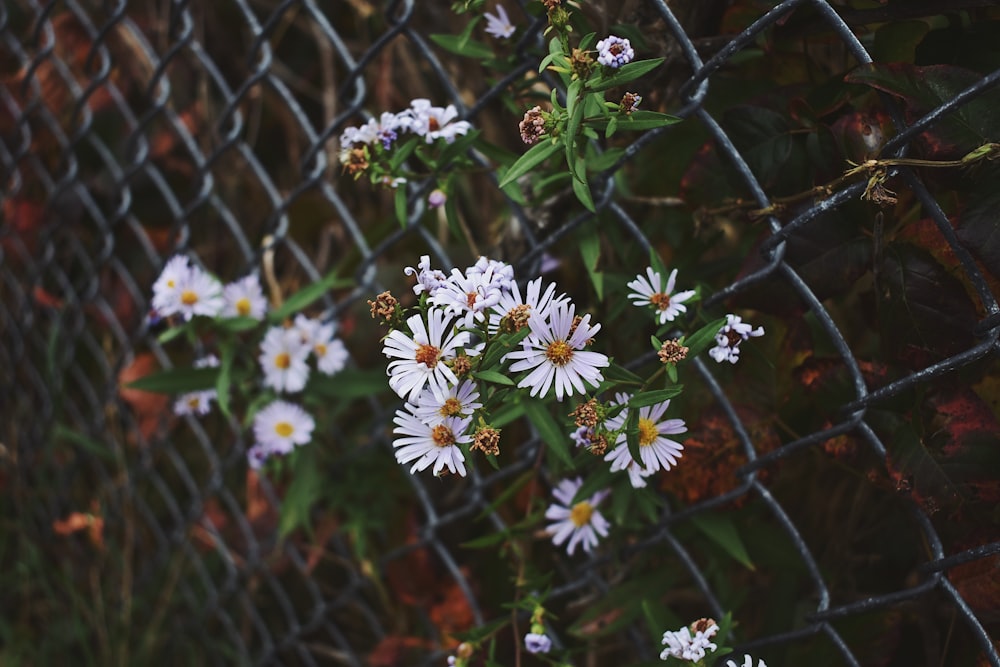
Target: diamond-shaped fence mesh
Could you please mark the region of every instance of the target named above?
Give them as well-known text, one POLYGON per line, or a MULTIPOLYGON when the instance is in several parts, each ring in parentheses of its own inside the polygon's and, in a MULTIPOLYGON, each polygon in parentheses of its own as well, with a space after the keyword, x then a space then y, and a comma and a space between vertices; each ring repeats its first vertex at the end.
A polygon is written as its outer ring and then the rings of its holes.
MULTIPOLYGON (((339 514, 316 508, 309 529, 278 537, 286 482, 247 473, 247 432, 238 420, 176 418, 167 397, 123 388, 131 378, 191 362, 147 324, 151 285, 168 257, 181 251, 228 280, 271 265, 287 292, 318 280, 337 266, 352 283, 325 296, 322 316, 340 321, 356 370, 384 365, 365 301, 386 288, 406 292, 402 269, 428 251, 438 267, 462 266, 471 248, 450 243, 425 203, 429 183, 408 183, 408 225, 396 223, 392 197, 341 174, 337 139, 344 128, 420 97, 452 104, 490 140, 519 153, 516 124, 526 106, 510 107, 509 87, 535 70, 547 44, 541 3, 506 3, 517 32, 501 79, 435 45, 430 34, 459 34, 466 20, 440 2, 345 0, 12 1, 0 4, 0 145, 3 223, 0 233, 0 404, 5 508, 4 656, 16 660, 29 636, 43 658, 73 654, 97 664, 445 664, 443 636, 511 614, 494 604, 511 585, 503 550, 461 547, 469 539, 510 529, 519 519, 493 503, 539 469, 541 438, 525 424, 519 445, 498 470, 477 462, 465 480, 363 473, 379 458, 391 459, 392 400, 383 393, 360 391, 331 420, 329 439, 344 444, 325 484, 345 488, 346 502, 397 504, 405 519, 362 534, 339 514), (68 536, 56 527, 75 513, 87 515, 88 528, 68 536)), ((727 112, 728 69, 752 57, 777 71, 802 65, 770 40, 775 35, 820 51, 841 72, 891 55, 869 30, 871 24, 908 26, 939 11, 927 3, 871 3, 869 10, 817 0, 742 3, 637 1, 584 4, 596 25, 640 25, 648 55, 668 58, 645 92, 644 105, 685 118, 681 124, 637 134, 591 183, 598 217, 565 196, 525 207, 498 190, 491 159, 480 153, 465 204, 476 251, 512 262, 521 276, 536 275, 545 259, 577 257, 575 233, 598 220, 636 248, 665 250, 664 229, 678 223, 713 226, 723 205, 760 213, 752 221, 731 216, 711 243, 726 245, 726 224, 757 226, 732 272, 722 268, 704 308, 749 307, 776 314, 767 327, 810 336, 817 355, 778 365, 758 363, 750 388, 737 389, 729 368, 698 358, 686 382, 700 392, 702 419, 689 446, 688 496, 673 500, 621 550, 553 560, 548 604, 559 612, 554 641, 591 647, 576 665, 656 660, 659 640, 644 623, 643 600, 654 596, 676 611, 719 617, 733 609, 738 647, 767 657, 770 664, 1000 664, 989 630, 997 628, 1000 557, 996 513, 976 531, 950 535, 949 524, 978 503, 996 503, 995 478, 966 479, 980 495, 950 503, 956 489, 934 476, 965 474, 929 460, 903 467, 898 460, 922 451, 886 425, 885 406, 920 405, 990 377, 1000 331, 993 233, 964 234, 931 172, 903 164, 889 167, 890 184, 914 203, 908 220, 937 239, 948 270, 915 253, 883 260, 882 220, 865 180, 783 206, 759 168, 763 153, 786 151, 785 139, 749 146, 727 112), (910 356, 907 373, 889 373, 874 352, 891 336, 836 283, 852 280, 876 263, 886 294, 921 280, 948 288, 938 300, 903 299, 919 324, 938 316, 936 355, 910 356), (738 512, 748 547, 778 571, 732 562, 734 574, 704 565, 716 516, 738 512), (788 425, 745 405, 745 393, 795 391, 810 405, 809 384, 836 375, 836 388, 807 419, 788 425), (875 222, 852 253, 822 252, 843 243, 839 231, 857 214, 875 222), (705 144, 693 165, 666 166, 673 145, 705 144), (649 574, 672 568, 673 592, 645 589, 649 574), (727 178, 740 198, 711 201, 712 178, 727 178), (676 177, 698 171, 706 180, 677 197, 676 177), (476 218, 477 210, 510 212, 497 224, 476 218), (950 307, 955 282, 967 307, 950 307), (743 30, 718 31, 722 14, 743 30), (701 489, 697 471, 716 471, 701 489)), ((878 155, 903 159, 935 129, 952 122, 977 129, 975 113, 996 115, 998 69, 937 93, 940 102, 921 109, 904 94, 881 93, 879 113, 893 133, 878 155)), ((948 23, 985 15, 992 2, 958 2, 948 23)), ((636 370, 656 360, 642 342, 620 359, 636 370)), ((992 418, 978 433, 986 448, 1000 444, 992 418)), ((836 108, 833 100, 805 100, 818 117, 836 108)), ((996 208, 979 203, 987 228, 997 230, 996 208)), ((972 425, 976 415, 957 410, 937 413, 972 425)), ((804 167, 779 155, 780 169, 804 167)))

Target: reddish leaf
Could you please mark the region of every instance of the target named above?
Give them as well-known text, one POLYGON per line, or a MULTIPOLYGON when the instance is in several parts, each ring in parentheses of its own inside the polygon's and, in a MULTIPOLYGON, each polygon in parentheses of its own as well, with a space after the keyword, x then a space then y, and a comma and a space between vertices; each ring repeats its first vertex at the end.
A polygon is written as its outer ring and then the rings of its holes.
POLYGON ((458 640, 453 636, 457 633, 465 632, 473 627, 475 620, 473 612, 469 601, 462 590, 456 582, 452 581, 447 584, 439 602, 433 605, 429 614, 432 621, 440 632, 443 644, 447 646, 458 645, 458 640))
POLYGON ((388 635, 381 640, 368 656, 367 661, 368 667, 396 667, 403 665, 416 664, 418 657, 414 652, 433 649, 433 644, 425 639, 415 637, 388 635))
POLYGON ((147 439, 155 433, 159 426, 161 418, 168 411, 170 398, 166 395, 129 388, 125 386, 158 370, 158 364, 151 353, 140 353, 130 365, 122 369, 118 377, 119 387, 119 395, 131 408, 138 423, 140 433, 143 439, 147 439))

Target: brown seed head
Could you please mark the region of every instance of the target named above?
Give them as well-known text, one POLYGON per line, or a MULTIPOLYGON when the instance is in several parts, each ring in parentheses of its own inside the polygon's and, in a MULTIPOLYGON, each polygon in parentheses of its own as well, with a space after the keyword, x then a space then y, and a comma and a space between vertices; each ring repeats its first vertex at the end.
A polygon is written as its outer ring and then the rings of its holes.
POLYGON ((471 372, 472 363, 467 355, 461 355, 456 357, 450 362, 450 366, 455 375, 459 378, 467 376, 471 372))
POLYGON ((390 322, 392 318, 395 314, 398 301, 389 291, 384 291, 377 296, 375 301, 368 301, 372 318, 377 318, 386 323, 390 322))
POLYGON ((606 437, 602 434, 595 434, 591 440, 591 444, 589 448, 589 451, 596 456, 603 456, 606 452, 608 448, 608 443, 606 437))
POLYGON ((677 340, 669 340, 664 342, 657 354, 661 362, 665 364, 670 363, 677 363, 685 359, 688 353, 689 348, 680 344, 677 340))
POLYGON ((522 140, 526 145, 534 145, 545 132, 545 119, 541 107, 536 105, 536 106, 528 110, 519 124, 519 129, 522 140))
POLYGON ((598 402, 592 398, 573 410, 569 415, 573 417, 575 424, 579 427, 583 427, 594 428, 598 423, 600 418, 597 410, 598 402))
POLYGON ((478 450, 487 455, 499 455, 500 430, 495 429, 487 426, 479 429, 475 434, 473 443, 470 448, 471 451, 478 450))
POLYGON ((637 110, 638 106, 642 99, 640 95, 630 92, 626 92, 621 101, 619 107, 620 112, 626 115, 630 115, 637 110))
POLYGON ((718 624, 712 618, 701 618, 690 624, 690 629, 692 633, 705 632, 718 624))

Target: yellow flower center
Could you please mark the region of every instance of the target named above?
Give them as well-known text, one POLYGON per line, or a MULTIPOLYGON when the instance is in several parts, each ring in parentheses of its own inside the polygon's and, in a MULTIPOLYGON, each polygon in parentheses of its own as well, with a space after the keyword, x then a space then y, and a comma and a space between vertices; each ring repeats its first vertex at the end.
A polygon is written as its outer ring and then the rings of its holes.
POLYGON ((286 438, 292 435, 294 431, 293 425, 288 422, 278 422, 274 428, 275 432, 280 436, 286 438))
POLYGON ((432 439, 436 446, 441 447, 446 447, 455 443, 454 435, 450 428, 442 424, 432 428, 432 439))
POLYGON ((235 305, 238 315, 243 316, 249 316, 251 309, 251 304, 249 298, 243 297, 237 301, 235 305))
POLYGON ((438 361, 440 350, 434 346, 420 344, 417 348, 415 355, 415 360, 419 363, 423 363, 429 368, 434 368, 438 361))
POLYGON ((289 368, 291 360, 288 353, 283 352, 276 355, 274 359, 274 363, 277 368, 284 370, 289 368))
POLYGON ((663 293, 656 293, 649 297, 649 301, 660 311, 666 310, 670 305, 671 302, 670 295, 663 293))
POLYGON ((197 409, 200 404, 200 398, 198 395, 194 395, 189 397, 187 402, 189 407, 193 409, 197 409))
POLYGON ((184 290, 181 295, 181 302, 185 305, 190 306, 196 304, 199 300, 198 294, 194 291, 190 290, 184 290))
POLYGON ((173 289, 176 285, 176 281, 172 279, 168 279, 166 283, 167 287, 173 289))
POLYGON ((556 366, 565 366, 573 358, 573 348, 564 340, 559 339, 549 344, 544 355, 556 366))
POLYGON ((317 357, 322 357, 326 355, 327 349, 326 345, 322 344, 317 344, 314 348, 317 357))
POLYGON ((594 510, 588 501, 581 501, 572 507, 570 515, 570 519, 576 527, 583 527, 589 523, 594 510))
POLYGON ((659 432, 656 424, 651 420, 647 418, 639 418, 639 442, 640 446, 649 446, 654 442, 659 435, 659 432))
POLYGON ((444 403, 439 410, 440 415, 447 417, 460 415, 461 411, 461 402, 456 398, 450 396, 444 403))

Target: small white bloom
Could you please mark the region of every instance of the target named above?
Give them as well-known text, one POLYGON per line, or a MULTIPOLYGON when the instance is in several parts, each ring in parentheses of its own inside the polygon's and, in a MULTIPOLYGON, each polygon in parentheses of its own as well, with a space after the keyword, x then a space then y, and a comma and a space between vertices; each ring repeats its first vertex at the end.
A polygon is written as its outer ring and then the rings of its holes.
POLYGON ((445 362, 455 357, 458 349, 470 342, 468 332, 458 332, 453 329, 451 320, 442 310, 433 308, 428 311, 427 325, 420 314, 415 314, 406 321, 413 336, 409 337, 400 330, 392 330, 384 340, 383 354, 387 357, 396 359, 388 364, 389 385, 400 397, 414 403, 423 389, 429 387, 437 399, 443 401, 447 398, 449 387, 458 383, 458 379, 445 362))
POLYGON ((607 489, 596 493, 589 499, 572 504, 574 496, 583 483, 580 477, 573 479, 562 480, 553 490, 553 495, 557 501, 546 509, 545 517, 555 522, 547 526, 547 532, 551 534, 554 546, 559 546, 568 540, 567 554, 572 556, 578 544, 582 544, 584 551, 589 553, 598 543, 598 536, 606 538, 610 525, 597 509, 597 505, 610 493, 607 489))
POLYGON ((496 17, 488 12, 484 12, 484 17, 487 22, 485 32, 499 39, 507 39, 515 32, 516 28, 510 21, 508 16, 503 6, 498 3, 496 7, 497 13, 496 17))
POLYGON ((422 255, 416 268, 408 267, 404 268, 404 274, 408 276, 412 275, 415 276, 417 281, 413 288, 414 293, 419 296, 422 292, 427 292, 431 297, 448 277, 440 270, 430 268, 430 260, 429 255, 422 255))
MULTIPOLYGON (((174 405, 174 411, 176 415, 205 415, 211 410, 210 401, 217 398, 217 392, 215 388, 186 393, 178 397, 174 405)), ((217 356, 211 354, 197 360, 194 364, 195 368, 219 367, 220 362, 217 356)))
POLYGON ((344 369, 349 358, 349 354, 343 342, 334 336, 335 327, 333 323, 328 323, 320 326, 312 337, 311 348, 313 353, 316 358, 318 370, 327 375, 333 375, 344 369))
MULTIPOLYGON (((744 658, 742 665, 737 664, 734 660, 727 660, 727 667, 754 667, 753 662, 753 657, 745 653, 744 658)), ((758 659, 757 667, 768 667, 762 659, 758 659)))
POLYGON ((480 256, 476 263, 466 269, 466 275, 470 276, 478 274, 485 274, 488 272, 492 275, 491 282, 499 287, 503 290, 510 290, 514 284, 514 270, 512 266, 505 262, 488 258, 484 256, 480 256))
POLYGON ((254 418, 253 428, 256 441, 256 445, 247 453, 251 466, 258 466, 271 454, 287 454, 296 446, 306 445, 310 441, 316 422, 306 411, 296 404, 281 400, 275 400, 259 411, 254 418))
POLYGON ((262 320, 267 308, 267 304, 258 278, 255 274, 251 274, 225 286, 223 290, 224 306, 221 314, 226 317, 250 317, 257 320, 262 320))
POLYGON ((530 387, 530 396, 544 396, 554 383, 557 401, 575 392, 585 393, 584 381, 596 387, 604 380, 600 369, 609 365, 609 358, 602 354, 583 350, 586 345, 600 329, 600 324, 590 326, 590 314, 586 315, 574 326, 574 305, 563 302, 555 302, 550 306, 548 319, 535 312, 527 321, 532 333, 522 342, 522 349, 507 353, 504 358, 516 360, 510 367, 511 372, 532 371, 518 383, 519 388, 530 387))
POLYGON ((728 361, 734 365, 739 360, 740 344, 751 337, 759 337, 764 335, 763 327, 753 328, 750 324, 742 322, 741 317, 731 314, 726 314, 727 322, 715 337, 716 346, 708 350, 709 355, 718 363, 728 361))
POLYGON ((159 317, 167 317, 179 313, 180 307, 181 285, 186 283, 187 277, 191 270, 190 260, 181 254, 173 257, 167 262, 153 286, 152 306, 159 317))
POLYGON ((264 384, 280 392, 294 393, 303 389, 308 381, 309 367, 306 362, 311 348, 303 344, 301 332, 296 328, 271 327, 261 342, 261 350, 259 361, 264 372, 264 384))
POLYGON ((545 633, 527 633, 524 638, 525 649, 528 653, 535 654, 541 653, 546 654, 551 650, 552 644, 551 640, 545 633))
POLYGON ((425 389, 420 395, 416 403, 411 406, 413 413, 422 421, 432 427, 439 424, 449 417, 468 417, 483 405, 479 400, 480 396, 475 382, 466 380, 449 388, 447 396, 443 401, 436 398, 431 390, 425 389))
POLYGON ((502 291, 500 281, 494 279, 494 267, 490 266, 484 273, 464 274, 457 269, 453 269, 451 275, 439 287, 429 299, 430 303, 442 307, 447 314, 461 317, 465 327, 472 327, 476 321, 483 321, 490 310, 500 302, 502 291))
POLYGON ((661 276, 649 266, 646 271, 648 278, 639 275, 626 285, 634 291, 628 295, 635 306, 644 306, 651 305, 656 309, 660 325, 672 320, 688 309, 683 303, 695 295, 695 290, 690 290, 674 293, 677 269, 672 270, 665 286, 661 291, 661 276))
MULTIPOLYGON (((647 484, 641 478, 647 477, 659 470, 669 470, 676 465, 683 449, 681 444, 664 436, 686 432, 685 422, 680 419, 666 419, 662 418, 670 403, 668 400, 661 403, 639 408, 639 447, 641 458, 641 465, 633 459, 627 444, 627 437, 624 432, 619 434, 616 440, 616 447, 605 456, 605 460, 611 462, 611 471, 628 470, 632 486, 639 489, 647 484)), ((629 407, 608 419, 605 426, 610 430, 617 430, 624 426, 628 418, 629 407)), ((615 397, 618 404, 627 403, 629 396, 620 393, 615 397)))
POLYGON ((541 292, 542 279, 538 278, 527 283, 523 300, 519 286, 513 281, 509 290, 501 292, 498 304, 493 307, 489 319, 488 331, 492 335, 499 331, 503 318, 507 317, 507 325, 511 331, 519 330, 522 326, 526 326, 528 318, 533 314, 537 314, 544 318, 548 318, 548 310, 553 302, 569 302, 565 294, 554 296, 556 287, 554 283, 550 283, 544 292, 541 292))
POLYGON ((179 288, 179 313, 186 321, 197 315, 215 317, 220 314, 225 304, 222 292, 222 285, 215 277, 197 266, 191 266, 190 270, 182 278, 179 288))
POLYGON ((396 411, 394 434, 402 436, 393 441, 397 461, 404 464, 415 461, 409 472, 422 471, 433 465, 432 473, 438 476, 446 467, 450 472, 465 476, 466 472, 463 453, 459 445, 470 443, 472 438, 466 433, 471 423, 471 418, 446 417, 438 424, 432 426, 422 421, 411 412, 407 403, 403 409, 396 411))
POLYGON ((634 59, 635 54, 629 40, 625 38, 620 38, 610 34, 608 37, 598 42, 596 46, 599 55, 597 59, 600 64, 614 68, 618 68, 630 62, 634 59))
POLYGON ((454 121, 458 116, 458 112, 455 106, 451 104, 444 108, 432 106, 428 99, 414 99, 411 103, 410 113, 413 119, 411 131, 419 136, 423 136, 428 144, 440 138, 444 138, 448 143, 452 143, 458 135, 464 135, 473 127, 466 121, 454 121))
POLYGON ((691 628, 685 627, 673 632, 669 631, 665 632, 661 643, 667 646, 660 654, 660 659, 665 660, 669 657, 695 662, 702 660, 706 655, 706 649, 713 652, 717 649, 717 645, 709 640, 718 632, 718 625, 710 619, 702 619, 692 624, 692 628, 698 628, 693 633, 691 628))

